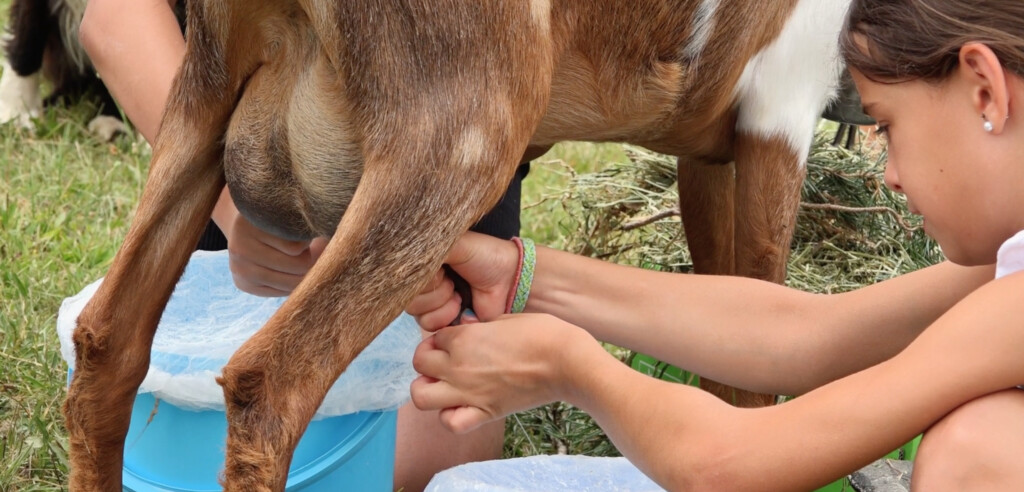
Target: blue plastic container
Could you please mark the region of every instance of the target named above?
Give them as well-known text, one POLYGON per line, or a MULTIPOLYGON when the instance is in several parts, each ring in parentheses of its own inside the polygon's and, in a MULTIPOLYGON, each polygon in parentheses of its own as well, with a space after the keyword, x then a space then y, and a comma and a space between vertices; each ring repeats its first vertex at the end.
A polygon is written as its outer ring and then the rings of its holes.
MULTIPOLYGON (((139 394, 134 405, 131 424, 126 438, 123 477, 124 490, 135 492, 215 492, 223 490, 218 481, 223 466, 226 431, 226 420, 224 412, 184 410, 163 402, 158 405, 151 394, 139 394)), ((315 420, 310 423, 293 456, 286 490, 311 492, 346 490, 391 492, 393 481, 396 411, 383 412, 365 412, 315 420)))
MULTIPOLYGON (((135 401, 125 445, 123 480, 125 490, 136 492, 183 492, 220 491, 227 430, 222 391, 214 379, 239 346, 259 330, 286 300, 261 298, 237 290, 230 275, 227 252, 195 252, 164 311, 152 347, 149 372, 135 401)), ((392 322, 350 365, 330 390, 318 412, 319 418, 310 423, 294 454, 286 486, 288 491, 392 491, 397 411, 378 411, 374 409, 396 409, 407 401, 409 384, 417 376, 411 364, 412 355, 422 336, 414 319, 404 314, 392 322)), ((63 302, 58 313, 57 328, 63 358, 70 363, 75 360, 71 338, 78 315, 101 284, 97 280, 63 302)))

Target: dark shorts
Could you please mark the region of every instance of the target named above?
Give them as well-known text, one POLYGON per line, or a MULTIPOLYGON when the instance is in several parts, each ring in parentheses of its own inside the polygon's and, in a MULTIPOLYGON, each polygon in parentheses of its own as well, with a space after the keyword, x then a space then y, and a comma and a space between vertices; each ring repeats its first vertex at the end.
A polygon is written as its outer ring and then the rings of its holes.
MULTIPOLYGON (((529 172, 530 163, 524 163, 519 166, 501 201, 470 230, 505 239, 520 235, 521 186, 522 181, 529 172)), ((227 239, 211 219, 208 224, 196 247, 197 250, 215 251, 227 249, 227 239)))

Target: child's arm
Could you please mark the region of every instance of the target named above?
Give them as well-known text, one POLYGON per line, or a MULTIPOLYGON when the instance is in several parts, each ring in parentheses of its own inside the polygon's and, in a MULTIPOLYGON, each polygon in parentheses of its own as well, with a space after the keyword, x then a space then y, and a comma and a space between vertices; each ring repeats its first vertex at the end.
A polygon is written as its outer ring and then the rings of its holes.
POLYGON ((441 420, 456 431, 465 431, 491 419, 551 401, 566 400, 592 414, 620 450, 642 470, 670 490, 810 490, 853 471, 901 445, 965 402, 1024 382, 1024 312, 1019 293, 1024 292, 1024 273, 985 285, 942 316, 908 348, 888 361, 838 380, 781 405, 755 409, 737 409, 697 389, 644 376, 620 363, 581 329, 549 315, 506 316, 489 323, 444 328, 420 345, 413 363, 425 376, 412 384, 413 401, 423 409, 442 409, 441 420))
POLYGON ((546 248, 538 248, 536 271, 527 311, 549 313, 588 330, 598 339, 649 354, 724 383, 757 391, 782 394, 799 394, 893 356, 951 306, 995 275, 992 266, 969 268, 945 263, 848 293, 832 295, 816 295, 757 280, 735 277, 680 275, 625 267, 546 248))
POLYGON ((173 78, 184 57, 185 43, 179 26, 168 0, 91 0, 87 6, 81 26, 80 37, 83 45, 106 86, 135 126, 149 142, 153 143, 158 132, 164 107, 170 91, 173 78))
POLYGON ((1024 290, 1024 274, 1017 274, 984 286, 942 316, 908 348, 890 360, 827 385, 780 406, 755 410, 735 409, 688 388, 638 376, 615 361, 590 351, 589 359, 565 366, 576 368, 568 378, 580 387, 571 400, 593 415, 621 450, 643 469, 673 489, 689 480, 714 490, 764 490, 765 476, 780 489, 809 490, 864 465, 905 442, 957 407, 973 399, 1017 385, 1024 380, 1024 309, 1019 296, 1024 290))
MULTIPOLYGON (((891 357, 908 345, 922 330, 962 298, 995 276, 993 266, 970 268, 944 263, 845 294, 814 295, 766 282, 737 277, 670 274, 626 267, 546 248, 537 248, 536 267, 526 312, 547 313, 584 328, 600 340, 643 352, 726 384, 767 393, 796 395, 891 357)), ((510 242, 468 232, 452 249, 446 262, 473 286, 473 305, 482 321, 494 320, 505 308, 510 288, 515 280, 518 257, 517 248, 510 242)), ((440 271, 407 308, 429 332, 442 328, 457 316, 462 301, 440 271)))

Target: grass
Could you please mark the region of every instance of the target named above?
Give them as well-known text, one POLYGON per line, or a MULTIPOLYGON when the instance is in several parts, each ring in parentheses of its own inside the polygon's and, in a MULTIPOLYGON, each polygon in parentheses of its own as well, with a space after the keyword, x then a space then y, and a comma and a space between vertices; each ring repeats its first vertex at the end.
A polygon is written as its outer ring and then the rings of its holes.
POLYGON ((106 145, 92 139, 81 127, 89 108, 49 112, 38 124, 34 132, 21 131, 9 125, 0 129, 0 336, 0 490, 61 489, 67 464, 65 439, 60 413, 66 370, 56 337, 55 320, 61 300, 104 273, 129 222, 146 170, 149 150, 128 138, 106 145))

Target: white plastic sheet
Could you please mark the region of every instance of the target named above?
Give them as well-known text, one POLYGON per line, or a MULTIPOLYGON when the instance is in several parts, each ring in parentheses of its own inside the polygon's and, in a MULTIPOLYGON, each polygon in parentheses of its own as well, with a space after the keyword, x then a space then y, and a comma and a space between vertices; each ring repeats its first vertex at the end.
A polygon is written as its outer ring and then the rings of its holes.
POLYGON ((451 468, 435 475, 424 492, 657 492, 665 491, 624 458, 616 458, 556 455, 496 460, 470 463, 451 468))
MULTIPOLYGON (((140 388, 140 393, 151 392, 156 397, 181 408, 200 410, 224 410, 223 392, 215 380, 230 357, 284 303, 284 298, 263 298, 247 294, 235 288, 228 266, 227 251, 194 253, 163 314, 153 344, 150 369, 140 388)), ((329 392, 316 417, 329 417, 362 411, 394 409, 409 400, 409 384, 417 376, 411 364, 412 355, 421 338, 418 326, 412 317, 403 313, 362 352, 341 376, 329 392)), ((101 279, 86 287, 75 296, 65 299, 58 313, 57 328, 63 357, 73 369, 74 355, 71 337, 78 315, 100 285, 101 279)))

